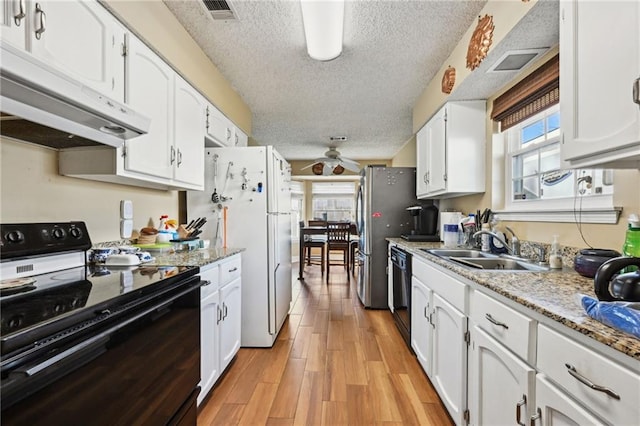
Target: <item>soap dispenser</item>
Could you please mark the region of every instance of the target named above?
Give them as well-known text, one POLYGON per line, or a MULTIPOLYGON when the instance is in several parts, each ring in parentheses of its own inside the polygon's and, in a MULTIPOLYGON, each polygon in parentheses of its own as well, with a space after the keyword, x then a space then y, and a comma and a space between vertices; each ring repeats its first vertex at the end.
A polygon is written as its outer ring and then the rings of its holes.
POLYGON ((623 247, 623 255, 631 257, 640 257, 640 220, 636 214, 631 214, 628 218, 628 228, 626 234, 625 241, 623 247))
POLYGON ((549 257, 549 265, 551 269, 562 269, 562 254, 559 242, 558 241, 558 235, 554 235, 549 257))

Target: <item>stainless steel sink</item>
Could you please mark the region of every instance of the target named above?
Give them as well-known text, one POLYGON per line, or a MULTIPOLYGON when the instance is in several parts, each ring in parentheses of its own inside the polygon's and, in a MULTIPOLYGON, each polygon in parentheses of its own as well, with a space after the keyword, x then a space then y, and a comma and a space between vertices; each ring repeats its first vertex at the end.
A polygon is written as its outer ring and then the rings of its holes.
POLYGON ((463 266, 485 270, 500 271, 532 271, 539 272, 550 270, 547 266, 511 259, 501 258, 475 258, 451 257, 450 260, 463 266))
POLYGON ((495 258, 499 256, 492 254, 483 252, 478 250, 466 249, 420 249, 426 252, 440 257, 457 258, 495 258))

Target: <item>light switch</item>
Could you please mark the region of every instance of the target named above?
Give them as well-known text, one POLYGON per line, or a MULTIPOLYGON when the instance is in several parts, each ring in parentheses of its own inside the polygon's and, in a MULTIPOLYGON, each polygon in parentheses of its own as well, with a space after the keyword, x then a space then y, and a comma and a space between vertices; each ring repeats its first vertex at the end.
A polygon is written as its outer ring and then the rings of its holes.
POLYGON ((120 222, 120 234, 121 238, 130 238, 132 234, 133 224, 133 220, 131 219, 122 219, 120 222))
POLYGON ((120 218, 123 219, 133 219, 133 208, 132 201, 130 200, 121 200, 120 205, 120 218))

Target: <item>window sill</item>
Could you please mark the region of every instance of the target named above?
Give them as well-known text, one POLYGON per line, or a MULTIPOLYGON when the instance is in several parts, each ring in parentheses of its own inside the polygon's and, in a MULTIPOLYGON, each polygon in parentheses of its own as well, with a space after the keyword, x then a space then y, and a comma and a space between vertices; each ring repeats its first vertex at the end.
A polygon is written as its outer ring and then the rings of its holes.
POLYGON ((494 211, 494 213, 499 219, 504 221, 525 222, 549 222, 572 223, 578 221, 582 223, 607 224, 617 224, 622 211, 622 207, 613 207, 611 208, 572 210, 549 210, 545 211, 537 210, 522 210, 494 211))

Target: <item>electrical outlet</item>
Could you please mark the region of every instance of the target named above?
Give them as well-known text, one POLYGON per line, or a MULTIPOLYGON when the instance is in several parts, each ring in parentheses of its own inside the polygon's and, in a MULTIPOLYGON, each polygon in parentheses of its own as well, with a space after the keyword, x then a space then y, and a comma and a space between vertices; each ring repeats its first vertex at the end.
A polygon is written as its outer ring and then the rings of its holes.
POLYGON ((120 205, 120 218, 123 219, 133 219, 133 208, 132 201, 130 200, 121 200, 120 205))

